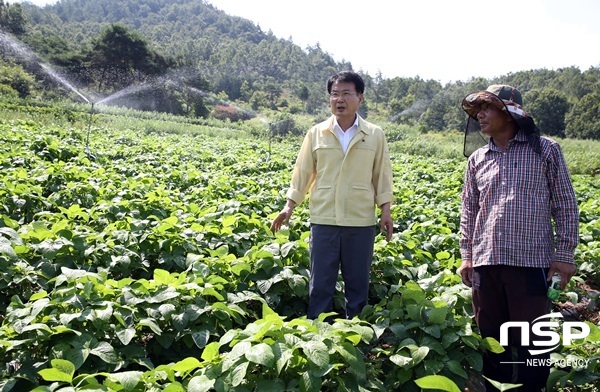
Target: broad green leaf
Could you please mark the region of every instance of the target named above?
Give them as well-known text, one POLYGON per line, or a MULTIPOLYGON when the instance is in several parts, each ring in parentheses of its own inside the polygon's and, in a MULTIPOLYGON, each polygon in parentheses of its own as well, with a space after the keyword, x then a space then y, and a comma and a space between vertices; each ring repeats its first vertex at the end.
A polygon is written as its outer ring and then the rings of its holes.
POLYGON ((252 270, 252 268, 250 264, 242 262, 237 262, 239 263, 234 264, 231 266, 231 270, 235 275, 239 276, 243 273, 241 272, 246 272, 250 273, 252 270))
POLYGON ((252 346, 245 354, 246 359, 252 362, 260 364, 267 367, 273 367, 275 359, 274 353, 270 346, 264 343, 259 343, 259 344, 252 346))
POLYGON ((585 339, 586 342, 600 342, 600 327, 597 325, 587 320, 584 322, 589 326, 590 330, 590 333, 585 339))
POLYGON ((441 329, 439 325, 426 325, 421 327, 420 328, 420 329, 432 336, 438 339, 441 335, 441 329))
POLYGON ((155 269, 154 272, 153 276, 154 280, 157 285, 168 285, 172 282, 177 280, 176 279, 172 277, 170 273, 168 271, 161 269, 155 269))
POLYGON ((89 340, 81 342, 76 342, 72 339, 67 338, 62 341, 60 341, 51 348, 50 356, 60 359, 70 361, 76 369, 80 368, 89 356, 90 352, 89 344, 89 340), (70 343, 63 342, 68 339, 70 343))
POLYGON ((403 367, 410 365, 412 362, 412 357, 408 357, 397 354, 390 356, 389 358, 391 362, 398 366, 403 367))
MULTIPOLYGON (((419 286, 415 285, 411 285, 412 288, 409 288, 402 290, 401 294, 402 294, 403 301, 411 300, 414 301, 419 304, 422 303, 425 299, 425 294, 421 288, 419 286)), ((407 285, 408 287, 408 282, 407 285)))
POLYGON ((170 286, 166 288, 159 291, 155 294, 149 298, 145 299, 149 303, 161 303, 166 302, 172 299, 176 298, 180 296, 180 293, 173 287, 170 286))
POLYGON ((153 332, 159 335, 162 334, 162 330, 160 328, 156 323, 154 320, 147 318, 140 320, 138 324, 140 326, 146 326, 150 328, 153 332))
POLYGON ((52 367, 72 376, 74 375, 75 371, 75 367, 70 361, 61 359, 55 359, 51 360, 51 362, 52 367))
POLYGON ((483 367, 483 361, 482 354, 479 352, 472 352, 466 356, 466 359, 469 364, 475 371, 480 372, 482 371, 483 367))
POLYGON ((206 375, 197 376, 192 378, 189 382, 187 388, 189 392, 209 392, 213 387, 215 383, 215 379, 209 379, 206 375))
POLYGON ((108 377, 112 380, 118 382, 121 386, 125 388, 126 391, 132 391, 137 387, 140 382, 144 372, 136 371, 125 371, 127 372, 111 373, 108 377))
POLYGON ((414 381, 420 388, 427 390, 427 389, 438 390, 449 392, 461 392, 457 385, 451 380, 444 376, 438 375, 429 375, 418 379, 414 381))
POLYGON ((268 292, 271 287, 273 283, 274 282, 270 279, 266 280, 262 280, 257 282, 257 286, 261 294, 264 294, 268 292))
POLYGON ((447 362, 446 361, 446 366, 451 372, 460 376, 465 379, 469 378, 467 374, 459 362, 455 360, 451 360, 447 362))
POLYGON ((366 371, 366 367, 361 353, 357 350, 355 346, 348 342, 345 342, 340 345, 335 345, 335 350, 341 355, 345 362, 349 365, 350 369, 354 372, 360 377, 364 377, 366 371))
POLYGON ((489 337, 485 338, 483 338, 481 342, 481 346, 489 351, 496 354, 501 353, 505 351, 504 347, 500 345, 500 344, 496 339, 489 337))
POLYGON ((52 330, 48 325, 39 323, 38 324, 34 324, 30 325, 27 326, 22 329, 22 332, 34 331, 43 331, 49 333, 47 334, 52 334, 52 330))
POLYGON ((518 388, 524 384, 499 383, 501 382, 499 382, 491 379, 485 376, 482 376, 487 380, 496 388, 500 391, 502 392, 517 388, 518 388))
POLYGON ((192 333, 192 338, 195 344, 198 348, 202 348, 205 347, 208 342, 210 338, 210 333, 208 330, 204 329, 205 330, 200 330, 192 333))
POLYGON ((9 240, 3 237, 0 237, 0 254, 1 254, 13 259, 17 258, 17 255, 11 244, 9 240))
POLYGON ((248 362, 243 362, 237 366, 231 371, 232 385, 233 386, 235 387, 243 383, 246 377, 246 374, 249 364, 248 362))
POLYGON ((424 363, 424 368, 427 374, 436 374, 440 372, 444 367, 444 363, 438 360, 425 360, 424 363))
POLYGON ((479 343, 478 339, 473 336, 461 336, 461 341, 466 345, 476 350, 479 349, 479 343))
POLYGON ((459 340, 460 336, 453 331, 451 330, 449 331, 444 333, 441 340, 443 347, 446 348, 450 347, 453 343, 459 340))
POLYGON ((323 343, 318 341, 309 341, 301 344, 301 346, 307 358, 312 362, 318 367, 326 367, 329 363, 329 355, 327 346, 323 343))
POLYGON ((230 215, 222 218, 222 222, 221 222, 224 228, 225 227, 234 226, 236 222, 236 217, 232 215, 230 215))
POLYGON ((307 371, 302 374, 300 381, 301 390, 304 392, 320 392, 322 384, 322 380, 318 377, 314 376, 311 371, 307 371))
POLYGON ((293 358, 294 354, 294 350, 285 344, 277 343, 274 346, 274 351, 276 351, 276 359, 277 357, 276 363, 277 375, 281 374, 281 372, 285 369, 289 362, 293 358))
POLYGON ((16 244, 23 244, 23 241, 17 231, 8 227, 0 227, 0 234, 3 234, 10 238, 11 241, 16 244))
POLYGON ((128 345, 135 336, 136 332, 134 328, 130 327, 130 328, 117 327, 115 333, 117 337, 121 342, 124 345, 128 345))
POLYGON ((444 307, 442 308, 432 308, 427 310, 427 320, 429 323, 436 324, 441 324, 446 321, 446 317, 448 313, 449 309, 450 308, 444 307))
POLYGON ((220 345, 218 342, 212 342, 206 346, 202 353, 201 358, 206 361, 211 361, 219 357, 219 353, 220 345))
POLYGON ((52 382, 56 381, 61 382, 72 383, 72 376, 59 370, 55 368, 51 368, 49 369, 43 369, 38 372, 41 377, 46 381, 52 382))
POLYGON ((241 341, 234 345, 232 349, 227 356, 228 358, 229 359, 234 360, 245 355, 251 348, 252 347, 252 343, 248 341, 241 341))
POLYGON ((423 361, 428 354, 429 352, 429 348, 427 347, 417 347, 413 349, 411 347, 411 353, 413 360, 413 362, 415 365, 423 361))
POLYGON ((31 295, 30 299, 29 297, 29 302, 33 302, 37 300, 42 298, 46 298, 48 295, 49 294, 45 291, 41 291, 31 295))
POLYGON ((449 252, 445 251, 439 251, 441 252, 437 252, 436 255, 435 254, 437 260, 445 260, 450 258, 451 256, 451 254, 449 252))
POLYGON ((178 382, 173 382, 169 384, 163 389, 163 392, 186 392, 186 391, 182 384, 178 382))
POLYGON ((215 298, 219 301, 224 301, 225 299, 221 294, 212 287, 207 287, 202 291, 202 295, 205 296, 211 296, 215 298))
POLYGON ((272 310, 266 303, 263 303, 262 306, 262 317, 265 318, 270 315, 277 315, 277 313, 272 310))
POLYGON ((288 242, 281 246, 280 252, 282 257, 287 257, 290 251, 291 251, 296 248, 296 244, 293 242, 288 242))
POLYGON ((75 370, 75 366, 70 362, 66 360, 60 359, 52 359, 51 364, 52 368, 47 369, 43 369, 38 372, 42 378, 46 381, 56 381, 70 383, 72 382, 75 370))
POLYGON ((201 364, 199 360, 193 357, 188 357, 176 363, 172 366, 172 370, 181 373, 188 373, 197 368, 200 367, 201 364))
POLYGON ((105 362, 111 364, 115 364, 119 362, 119 358, 116 352, 112 346, 107 342, 99 342, 89 353, 95 355, 100 358, 105 362))

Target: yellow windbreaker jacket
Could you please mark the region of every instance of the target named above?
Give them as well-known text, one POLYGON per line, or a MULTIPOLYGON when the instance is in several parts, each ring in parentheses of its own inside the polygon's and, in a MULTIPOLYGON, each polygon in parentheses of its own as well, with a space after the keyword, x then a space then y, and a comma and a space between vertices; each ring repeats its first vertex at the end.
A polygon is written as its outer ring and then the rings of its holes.
POLYGON ((312 128, 306 134, 294 168, 290 187, 286 197, 300 205, 309 191, 310 223, 343 226, 368 226, 375 225, 377 221, 374 207, 393 201, 392 186, 392 172, 389 152, 385 136, 381 128, 359 117, 357 133, 351 141, 346 154, 344 153, 339 140, 333 130, 334 116, 312 128))

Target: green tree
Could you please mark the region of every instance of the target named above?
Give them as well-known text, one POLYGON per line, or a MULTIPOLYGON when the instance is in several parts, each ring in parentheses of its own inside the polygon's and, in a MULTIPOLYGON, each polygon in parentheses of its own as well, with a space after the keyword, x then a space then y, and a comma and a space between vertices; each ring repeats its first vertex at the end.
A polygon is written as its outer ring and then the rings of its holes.
POLYGON ((534 118, 538 127, 543 134, 561 137, 565 137, 565 117, 570 108, 570 105, 566 95, 559 91, 553 88, 547 88, 543 89, 533 89, 524 94, 524 105, 526 109, 534 118))
POLYGON ((600 94, 596 93, 591 93, 583 96, 579 102, 574 105, 566 117, 566 135, 571 138, 600 140, 600 94))
POLYGON ((99 73, 99 90, 104 87, 119 88, 137 81, 145 81, 147 77, 165 73, 169 67, 169 62, 160 55, 150 49, 145 41, 137 33, 129 31, 124 25, 114 24, 101 32, 100 37, 93 42, 93 46, 90 56, 90 66, 99 73))
POLYGON ((247 80, 244 80, 241 86, 240 91, 240 98, 244 100, 248 101, 251 96, 252 96, 253 90, 252 84, 247 80))
POLYGON ((16 3, 11 5, 0 0, 0 27, 1 29, 18 36, 24 34, 26 30, 26 23, 22 8, 20 3, 16 3))
POLYGON ((21 98, 25 98, 34 94, 36 86, 35 78, 29 74, 19 65, 6 65, 2 64, 0 67, 0 91, 2 95, 17 96, 21 98))
POLYGON ((308 100, 309 96, 309 91, 308 87, 304 84, 302 84, 300 88, 298 93, 298 97, 302 102, 306 102, 308 100))

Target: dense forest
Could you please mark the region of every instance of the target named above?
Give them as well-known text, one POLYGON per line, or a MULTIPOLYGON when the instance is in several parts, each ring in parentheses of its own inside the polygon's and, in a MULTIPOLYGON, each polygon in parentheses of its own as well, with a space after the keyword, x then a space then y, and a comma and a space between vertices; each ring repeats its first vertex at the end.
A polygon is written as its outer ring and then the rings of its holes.
MULTIPOLYGON (((141 100, 114 103, 146 110, 157 110, 198 117, 212 116, 241 121, 256 113, 320 114, 326 109, 324 81, 336 71, 353 68, 350 62, 337 62, 317 45, 301 48, 291 40, 277 37, 245 19, 228 15, 203 0, 60 0, 54 5, 41 8, 28 3, 10 3, 0 0, 0 24, 4 32, 30 48, 46 63, 59 70, 90 96, 106 97, 127 86, 144 85, 135 92, 141 100), (246 110, 230 110, 232 106, 246 110)), ((468 93, 498 82, 514 85, 523 92, 526 109, 533 115, 543 133, 550 136, 600 140, 600 65, 586 70, 573 67, 554 70, 540 69, 516 72, 492 79, 478 77, 442 85, 436 80, 424 80, 418 76, 407 78, 384 78, 380 75, 363 74, 367 84, 366 99, 362 109, 364 117, 373 114, 396 122, 419 126, 425 132, 463 129, 466 118, 458 103, 468 93)), ((0 74, 0 93, 24 97, 50 93, 47 83, 34 69, 9 52, 5 38, 0 74)))

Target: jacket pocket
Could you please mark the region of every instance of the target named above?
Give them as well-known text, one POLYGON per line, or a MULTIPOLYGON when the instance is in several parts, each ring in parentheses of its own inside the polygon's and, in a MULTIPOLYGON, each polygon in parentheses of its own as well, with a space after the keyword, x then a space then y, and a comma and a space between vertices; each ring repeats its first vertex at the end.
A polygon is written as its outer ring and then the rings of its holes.
POLYGON ((310 197, 310 207, 311 215, 322 217, 335 217, 335 212, 334 207, 335 205, 334 200, 335 196, 333 191, 333 187, 329 185, 321 185, 315 187, 312 191, 310 197))
POLYGON ((351 185, 349 198, 347 202, 349 203, 348 208, 352 213, 352 215, 362 219, 370 219, 374 216, 375 208, 375 196, 373 187, 359 184, 351 185))

